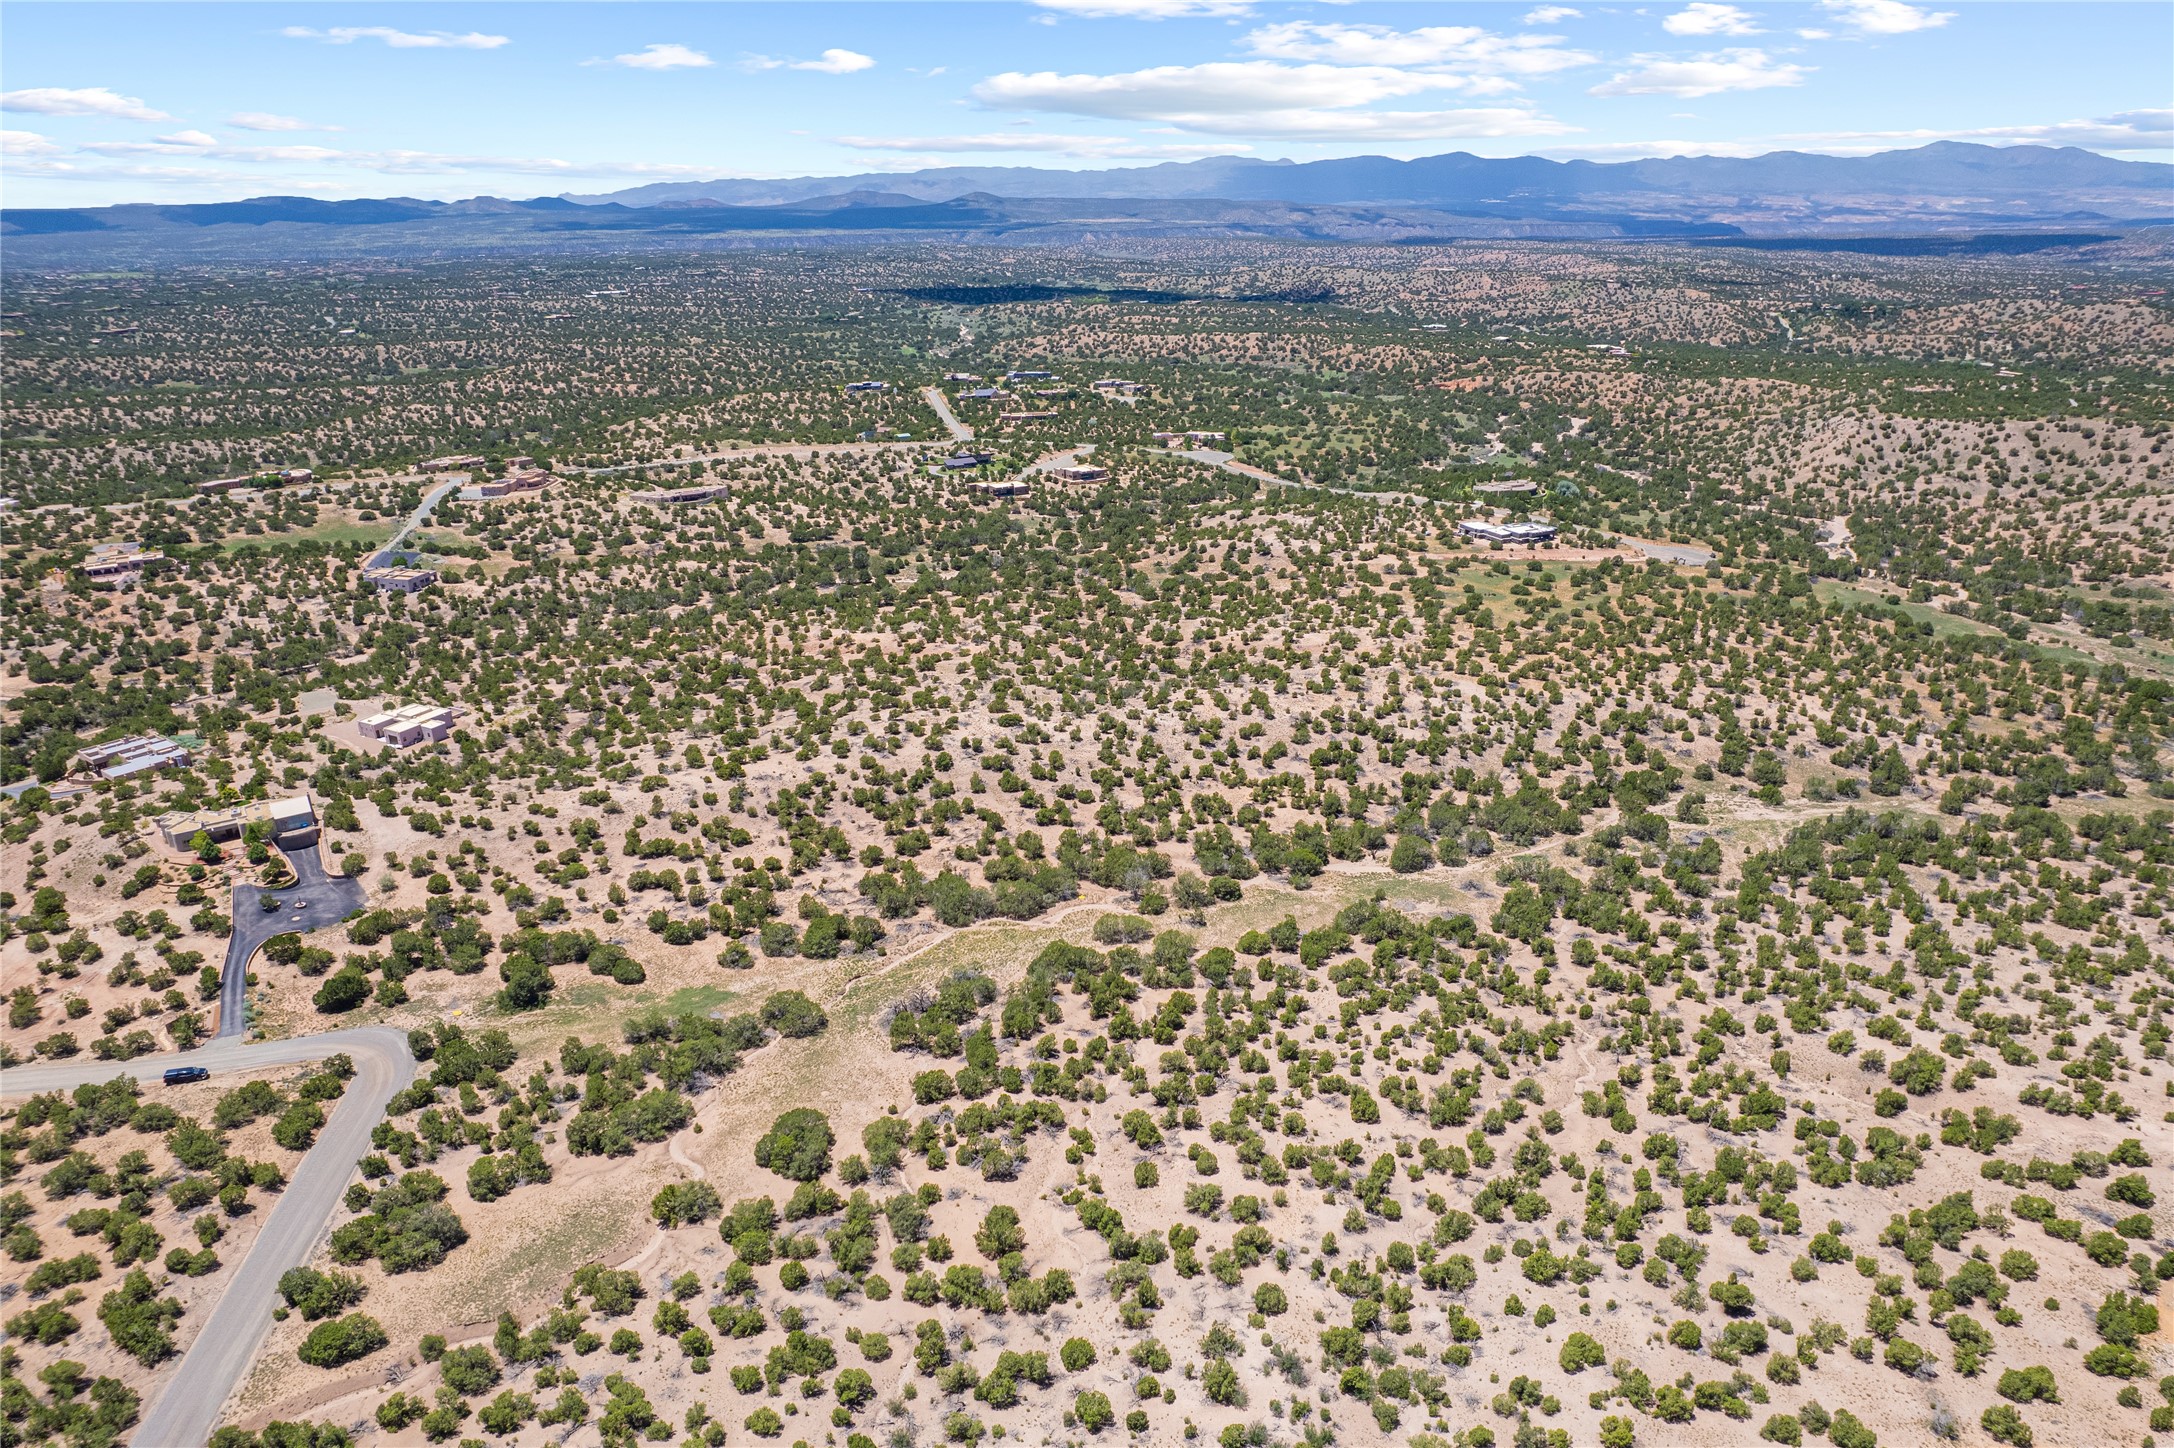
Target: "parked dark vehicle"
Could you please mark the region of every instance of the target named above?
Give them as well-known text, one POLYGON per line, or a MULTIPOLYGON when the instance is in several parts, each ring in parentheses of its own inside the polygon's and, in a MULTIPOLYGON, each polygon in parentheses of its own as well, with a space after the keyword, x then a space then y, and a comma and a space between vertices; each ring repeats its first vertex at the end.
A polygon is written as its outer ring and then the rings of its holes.
POLYGON ((181 1066, 167 1069, 163 1074, 163 1083, 169 1086, 200 1082, 208 1079, 210 1074, 207 1068, 199 1066, 181 1066))

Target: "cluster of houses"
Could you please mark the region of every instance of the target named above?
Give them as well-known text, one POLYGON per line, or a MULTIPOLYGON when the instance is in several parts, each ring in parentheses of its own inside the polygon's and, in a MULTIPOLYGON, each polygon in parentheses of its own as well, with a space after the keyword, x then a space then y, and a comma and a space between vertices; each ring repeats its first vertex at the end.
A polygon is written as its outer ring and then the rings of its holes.
POLYGON ((357 732, 366 740, 381 742, 393 748, 402 749, 420 744, 441 742, 449 737, 453 726, 458 719, 458 711, 451 707, 415 703, 365 717, 357 721, 357 732))

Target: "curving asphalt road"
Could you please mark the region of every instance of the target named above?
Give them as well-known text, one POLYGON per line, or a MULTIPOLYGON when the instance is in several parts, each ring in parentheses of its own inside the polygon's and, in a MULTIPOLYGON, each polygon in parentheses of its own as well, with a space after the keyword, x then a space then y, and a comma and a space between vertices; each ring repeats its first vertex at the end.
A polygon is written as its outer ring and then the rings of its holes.
POLYGON ((942 422, 954 442, 971 442, 975 435, 973 429, 958 419, 941 390, 933 385, 922 389, 922 395, 942 422))
POLYGON ((322 1240, 389 1099, 412 1080, 416 1067, 403 1032, 384 1027, 365 1027, 255 1045, 219 1041, 179 1057, 163 1054, 123 1063, 86 1063, 12 1069, 5 1075, 7 1095, 64 1089, 123 1076, 153 1082, 178 1059, 219 1073, 314 1061, 344 1051, 357 1068, 329 1121, 274 1204, 246 1258, 229 1275, 224 1290, 167 1385, 130 1437, 136 1448, 175 1448, 206 1443, 219 1424, 222 1408, 250 1366, 272 1324, 278 1279, 289 1269, 306 1264, 322 1240))
POLYGON ((366 560, 365 567, 377 566, 379 560, 401 548, 407 537, 423 525, 440 502, 463 486, 458 482, 447 482, 430 491, 389 542, 366 560))
POLYGON ((315 845, 283 853, 297 876, 297 885, 279 890, 246 884, 235 885, 231 904, 233 925, 223 968, 217 1040, 232 1040, 245 1034, 248 962, 267 940, 280 933, 313 931, 336 923, 366 903, 366 892, 360 880, 327 874, 315 845), (268 896, 280 901, 280 909, 266 912, 260 903, 268 896))
POLYGON ((1437 501, 1423 496, 1399 491, 1353 489, 1286 478, 1236 460, 1233 454, 1218 449, 1199 448, 1177 450, 1179 455, 1216 466, 1224 470, 1270 484, 1412 506, 1427 506, 1437 501))

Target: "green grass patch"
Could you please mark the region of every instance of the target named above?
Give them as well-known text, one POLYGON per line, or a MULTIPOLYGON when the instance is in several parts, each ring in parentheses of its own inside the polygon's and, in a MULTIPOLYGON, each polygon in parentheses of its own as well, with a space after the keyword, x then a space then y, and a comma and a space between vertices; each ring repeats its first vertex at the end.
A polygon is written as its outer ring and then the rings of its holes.
MULTIPOLYGON (((1978 621, 1959 617, 1928 605, 1895 600, 1876 591, 1830 580, 1819 580, 1814 583, 1814 594, 1824 603, 1837 603, 1847 606, 1867 604, 1877 607, 1894 607, 1914 621, 1929 623, 1937 635, 1960 635, 2001 636, 2001 630, 1978 621)), ((2052 654, 2053 650, 2041 647, 2041 652, 2052 654)))
POLYGON ((675 1018, 687 1014, 705 1014, 738 999, 740 993, 715 985, 684 987, 663 1000, 662 1007, 666 1014, 675 1018))
POLYGON ((367 546, 375 546, 389 541, 398 525, 394 521, 382 520, 369 523, 346 521, 320 523, 306 528, 294 528, 280 533, 242 534, 223 539, 219 547, 231 553, 247 544, 268 551, 306 541, 334 544, 358 543, 367 546))

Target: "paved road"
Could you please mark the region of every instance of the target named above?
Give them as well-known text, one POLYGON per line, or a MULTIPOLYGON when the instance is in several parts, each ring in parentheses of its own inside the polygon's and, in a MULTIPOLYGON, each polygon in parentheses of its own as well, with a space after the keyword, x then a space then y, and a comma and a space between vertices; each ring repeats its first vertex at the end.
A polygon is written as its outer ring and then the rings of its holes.
POLYGON ((1218 449, 1179 449, 1180 455, 1216 466, 1230 472, 1272 484, 1360 498, 1374 501, 1419 506, 1429 505, 1437 501, 1422 496, 1399 491, 1351 489, 1281 477, 1254 466, 1236 461, 1233 454, 1218 449))
POLYGON ((973 440, 975 434, 972 428, 961 422, 955 415, 942 391, 936 385, 922 389, 922 395, 948 430, 953 440, 957 442, 967 442, 973 440))
POLYGON ((307 1262, 326 1235, 332 1217, 389 1099, 412 1080, 416 1066, 403 1033, 386 1027, 368 1027, 255 1045, 220 1040, 179 1058, 168 1054, 121 1063, 87 1063, 14 1069, 5 1074, 4 1090, 10 1095, 67 1088, 124 1076, 151 1082, 178 1059, 219 1073, 318 1060, 341 1051, 350 1055, 357 1069, 329 1122, 273 1206, 247 1257, 231 1271, 223 1292, 165 1388, 130 1438, 136 1448, 179 1448, 206 1443, 218 1425, 222 1409, 255 1358, 271 1324, 280 1275, 307 1262))
MULTIPOLYGON (((1349 489, 1285 478, 1236 461, 1231 453, 1211 449, 1181 450, 1181 455, 1265 482, 1380 501, 1419 506, 1438 501, 1405 492, 1349 489)), ((1714 561, 1716 555, 1713 550, 1698 546, 1645 540, 1618 534, 1609 534, 1624 545, 1654 559, 1688 565, 1703 565, 1714 561)))
POLYGON ((426 522, 430 514, 445 497, 457 491, 463 484, 456 482, 447 482, 430 491, 392 539, 366 562, 365 567, 378 566, 380 560, 399 550, 407 537, 426 522))
POLYGON ((232 906, 233 926, 223 969, 218 1027, 214 1038, 225 1041, 245 1034, 248 962, 267 940, 280 933, 309 931, 335 924, 366 903, 366 891, 359 880, 327 875, 315 845, 283 852, 298 877, 297 885, 279 890, 241 883, 234 887, 232 906), (281 901, 278 911, 264 911, 260 902, 268 896, 281 901))
POLYGON ((827 444, 793 443, 751 446, 643 462, 586 468, 561 468, 560 473, 585 476, 603 476, 652 468, 679 467, 698 462, 712 462, 774 456, 806 457, 837 452, 856 452, 926 448, 933 444, 927 440, 892 440, 827 444))
POLYGON ((1609 534, 1623 544, 1649 557, 1660 561, 1697 566, 1711 563, 1717 556, 1714 551, 1700 546, 1653 541, 1617 534, 1609 534))

